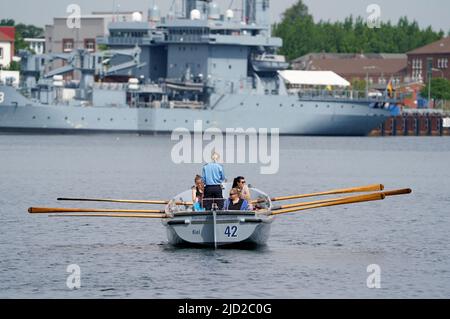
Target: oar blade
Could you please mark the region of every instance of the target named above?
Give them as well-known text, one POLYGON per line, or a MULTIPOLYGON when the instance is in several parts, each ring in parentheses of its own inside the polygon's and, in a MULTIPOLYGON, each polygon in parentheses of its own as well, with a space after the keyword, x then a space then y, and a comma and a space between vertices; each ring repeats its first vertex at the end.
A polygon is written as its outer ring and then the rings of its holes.
POLYGON ((110 209, 105 209, 83 208, 64 208, 42 207, 30 207, 27 211, 31 214, 50 214, 57 213, 61 214, 72 213, 118 213, 137 214, 141 213, 146 214, 163 214, 166 212, 162 210, 132 210, 110 209))
POLYGON ((386 197, 384 193, 374 193, 372 194, 355 196, 351 197, 342 198, 341 200, 337 200, 328 202, 313 204, 305 206, 301 206, 290 208, 273 211, 271 215, 278 215, 296 212, 306 210, 326 207, 351 204, 367 202, 372 201, 382 200, 386 197))
MULTIPOLYGON (((91 198, 73 198, 61 197, 56 199, 59 201, 70 201, 93 202, 106 202, 113 203, 136 204, 149 204, 162 205, 166 205, 170 203, 170 201, 166 200, 140 200, 118 199, 113 199, 91 198)), ((192 202, 183 202, 177 201, 179 202, 175 202, 175 206, 176 205, 184 206, 183 205, 189 206, 193 204, 192 202)))
POLYGON ((111 214, 66 214, 62 215, 51 215, 48 217, 76 217, 103 218, 126 218, 145 219, 162 219, 167 218, 167 215, 163 214, 111 214))
POLYGON ((356 193, 361 192, 365 192, 380 191, 384 190, 384 185, 382 184, 371 184, 373 185, 369 185, 349 188, 331 190, 329 191, 321 192, 306 194, 295 195, 289 196, 277 197, 270 199, 273 201, 281 201, 312 197, 330 195, 339 194, 356 193))

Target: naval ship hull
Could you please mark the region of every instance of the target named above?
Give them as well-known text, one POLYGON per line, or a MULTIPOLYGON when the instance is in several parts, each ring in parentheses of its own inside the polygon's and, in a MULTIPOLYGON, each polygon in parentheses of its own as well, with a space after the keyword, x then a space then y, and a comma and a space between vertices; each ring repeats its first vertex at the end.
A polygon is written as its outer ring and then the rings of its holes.
POLYGON ((116 107, 49 105, 39 104, 28 100, 11 87, 0 87, 6 98, 0 105, 0 131, 5 132, 66 133, 103 133, 107 132, 148 134, 155 133, 170 133, 179 127, 193 132, 195 121, 202 121, 202 130, 217 128, 224 131, 228 128, 278 129, 281 135, 357 136, 365 136, 384 122, 391 115, 387 110, 369 107, 367 102, 362 103, 347 101, 325 101, 301 100, 296 96, 264 95, 231 95, 223 97, 214 107, 205 109, 173 108, 144 108, 116 107))

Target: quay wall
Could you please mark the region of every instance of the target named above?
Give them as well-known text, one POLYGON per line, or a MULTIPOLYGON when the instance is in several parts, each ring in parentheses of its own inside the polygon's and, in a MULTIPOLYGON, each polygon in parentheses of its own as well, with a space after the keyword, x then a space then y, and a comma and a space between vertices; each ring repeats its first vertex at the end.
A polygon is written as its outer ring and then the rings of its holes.
POLYGON ((404 113, 398 116, 388 118, 380 127, 372 131, 370 135, 373 136, 450 136, 450 114, 440 113, 422 113, 407 112, 409 113, 404 113))

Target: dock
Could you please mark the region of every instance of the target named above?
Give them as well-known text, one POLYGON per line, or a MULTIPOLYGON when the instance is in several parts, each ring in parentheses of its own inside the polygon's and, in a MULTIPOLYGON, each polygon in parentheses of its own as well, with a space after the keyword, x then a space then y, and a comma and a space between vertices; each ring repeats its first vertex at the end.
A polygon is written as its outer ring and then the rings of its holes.
POLYGON ((401 115, 388 118, 381 126, 371 132, 370 136, 450 136, 450 113, 441 111, 431 110, 408 110, 401 113, 401 115))

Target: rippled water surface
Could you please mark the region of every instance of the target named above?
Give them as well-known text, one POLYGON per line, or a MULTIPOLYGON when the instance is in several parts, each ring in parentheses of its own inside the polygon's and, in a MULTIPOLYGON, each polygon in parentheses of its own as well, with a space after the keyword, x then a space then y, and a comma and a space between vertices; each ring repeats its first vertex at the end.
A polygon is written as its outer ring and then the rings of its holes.
MULTIPOLYGON (((63 196, 150 199, 168 198, 188 188, 201 165, 174 165, 170 157, 173 144, 168 136, 54 136, 0 135, 0 297, 13 298, 123 298, 377 298, 387 297, 430 298, 450 297, 450 254, 449 250, 450 212, 450 138, 338 138, 282 137, 280 143, 280 169, 278 175, 259 175, 259 165, 224 165, 228 178, 243 174, 250 183, 272 195, 294 194, 376 183, 383 183, 388 188, 412 187, 415 192, 411 196, 390 198, 384 201, 328 208, 278 217, 274 224, 268 246, 253 250, 177 249, 167 244, 165 230, 159 220, 58 218, 30 215, 26 211, 29 206, 84 206, 78 203, 59 203, 55 198, 63 196), (72 263, 81 267, 81 289, 73 291, 66 287, 67 267, 72 263), (381 289, 368 289, 366 283, 368 275, 367 266, 375 263, 381 267, 381 289)), ((117 207, 104 204, 85 205, 96 207, 117 207)))

